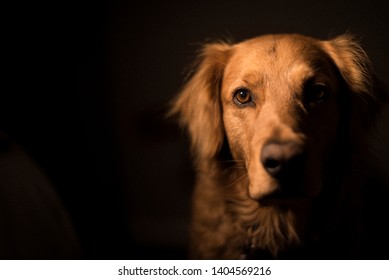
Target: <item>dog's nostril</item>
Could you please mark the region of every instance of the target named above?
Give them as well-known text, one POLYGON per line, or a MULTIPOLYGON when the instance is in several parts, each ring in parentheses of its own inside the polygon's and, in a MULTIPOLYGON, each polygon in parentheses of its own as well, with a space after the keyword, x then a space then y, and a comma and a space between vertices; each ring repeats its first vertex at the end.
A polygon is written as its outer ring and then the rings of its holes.
POLYGON ((295 159, 300 158, 302 150, 300 146, 289 142, 285 143, 269 143, 264 146, 262 150, 261 157, 261 161, 263 166, 268 173, 270 175, 274 177, 280 177, 288 171, 287 169, 295 169, 298 161, 295 159))
POLYGON ((264 166, 267 171, 270 175, 275 176, 281 171, 282 167, 282 162, 279 160, 271 158, 267 158, 263 163, 264 166))
POLYGON ((279 166, 281 164, 279 160, 271 159, 267 159, 264 164, 265 164, 265 167, 268 168, 275 168, 279 166))
POLYGON ((261 160, 262 164, 268 173, 272 176, 277 176, 277 174, 281 171, 282 167, 282 163, 284 155, 281 145, 273 143, 264 146, 263 151, 262 149, 261 160))

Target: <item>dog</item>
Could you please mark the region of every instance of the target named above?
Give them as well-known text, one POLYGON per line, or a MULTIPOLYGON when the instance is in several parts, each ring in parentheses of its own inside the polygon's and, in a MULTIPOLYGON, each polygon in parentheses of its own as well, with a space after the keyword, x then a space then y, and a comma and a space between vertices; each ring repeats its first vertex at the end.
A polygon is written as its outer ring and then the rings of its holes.
POLYGON ((190 229, 190 259, 309 258, 359 258, 358 245, 361 239, 362 220, 360 216, 361 194, 358 190, 369 176, 365 158, 369 156, 366 137, 374 123, 384 96, 383 90, 373 72, 370 60, 355 38, 347 33, 328 40, 321 40, 297 34, 278 34, 261 36, 238 43, 218 42, 205 44, 202 48, 192 74, 173 103, 170 113, 178 115, 180 123, 188 130, 197 174, 193 198, 193 207, 190 229))

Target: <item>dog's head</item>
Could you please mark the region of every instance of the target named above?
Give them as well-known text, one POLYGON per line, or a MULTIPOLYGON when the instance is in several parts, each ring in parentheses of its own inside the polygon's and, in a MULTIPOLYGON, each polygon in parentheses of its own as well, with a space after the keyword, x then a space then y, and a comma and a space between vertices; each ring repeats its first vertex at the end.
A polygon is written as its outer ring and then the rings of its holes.
POLYGON ((322 41, 299 35, 270 35, 259 37, 236 44, 218 43, 205 45, 200 56, 199 63, 193 75, 174 104, 173 112, 179 113, 183 124, 188 128, 191 137, 193 151, 200 169, 211 168, 206 163, 217 163, 221 148, 226 141, 233 160, 244 163, 245 172, 247 172, 249 184, 247 192, 250 197, 259 200, 275 193, 284 195, 314 197, 321 191, 323 178, 334 152, 342 148, 357 149, 357 143, 368 127, 379 99, 374 88, 374 79, 369 60, 365 53, 353 38, 347 35, 326 41, 322 41), (346 145, 339 149, 339 141, 346 145))

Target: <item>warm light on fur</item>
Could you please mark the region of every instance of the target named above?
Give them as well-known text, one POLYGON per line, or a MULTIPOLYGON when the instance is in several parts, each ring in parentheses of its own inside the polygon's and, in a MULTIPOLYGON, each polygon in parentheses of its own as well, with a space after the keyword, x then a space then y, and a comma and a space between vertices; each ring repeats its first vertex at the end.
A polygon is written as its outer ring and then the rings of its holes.
MULTIPOLYGON (((191 228, 191 257, 206 259, 231 259, 257 257, 259 252, 267 252, 273 257, 308 246, 321 238, 322 229, 332 229, 332 215, 338 216, 336 202, 350 190, 343 186, 345 182, 362 183, 365 173, 356 170, 363 170, 363 158, 365 154, 364 138, 374 118, 381 98, 375 88, 375 80, 368 57, 355 40, 350 35, 343 35, 328 41, 322 41, 299 35, 266 35, 235 44, 219 43, 208 44, 203 47, 196 69, 173 104, 172 113, 178 114, 181 124, 186 127, 190 135, 197 172, 197 180, 193 198, 193 214, 191 228), (288 168, 294 170, 281 178, 272 173, 271 158, 275 152, 293 158, 302 157, 302 163, 288 168), (242 91, 251 97, 247 103, 240 103, 235 96, 242 91), (266 152, 272 154, 267 164, 266 152)), ((357 193, 357 185, 351 191, 357 193)))

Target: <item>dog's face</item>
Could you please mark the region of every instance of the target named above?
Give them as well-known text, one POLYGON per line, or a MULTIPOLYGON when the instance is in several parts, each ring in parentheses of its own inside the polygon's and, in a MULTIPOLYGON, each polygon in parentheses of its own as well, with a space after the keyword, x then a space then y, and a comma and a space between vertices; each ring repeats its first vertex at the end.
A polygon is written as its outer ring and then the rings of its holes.
POLYGON ((188 129, 198 174, 194 200, 193 223, 194 245, 202 257, 219 256, 230 258, 240 257, 244 246, 268 250, 274 256, 299 244, 311 233, 310 229, 332 205, 339 195, 341 185, 356 169, 354 156, 363 155, 364 139, 380 104, 381 91, 377 90, 375 77, 371 69, 369 59, 359 45, 348 35, 340 36, 331 40, 323 41, 299 35, 269 35, 248 40, 238 44, 214 43, 205 45, 199 57, 199 63, 174 104, 171 113, 178 113, 182 124, 188 129))
POLYGON ((223 122, 231 153, 235 160, 244 160, 247 170, 249 183, 248 194, 252 199, 260 199, 272 194, 279 194, 283 197, 305 196, 312 197, 319 193, 325 165, 336 140, 339 116, 339 73, 334 64, 318 42, 297 36, 264 36, 234 46, 224 70, 221 89, 221 100, 223 115, 223 122))
POLYGON ((248 40, 238 44, 215 43, 204 46, 197 68, 174 104, 172 112, 179 113, 181 122, 188 128, 196 161, 197 167, 201 174, 208 174, 219 167, 219 155, 223 145, 227 142, 232 158, 239 163, 244 162, 242 178, 248 178, 246 194, 254 200, 294 197, 314 197, 321 191, 325 173, 341 131, 347 129, 356 130, 349 135, 362 135, 367 130, 369 117, 374 115, 376 106, 379 102, 378 94, 373 88, 373 75, 368 57, 356 42, 350 37, 346 35, 327 41, 323 41, 299 35, 269 35, 248 40))

